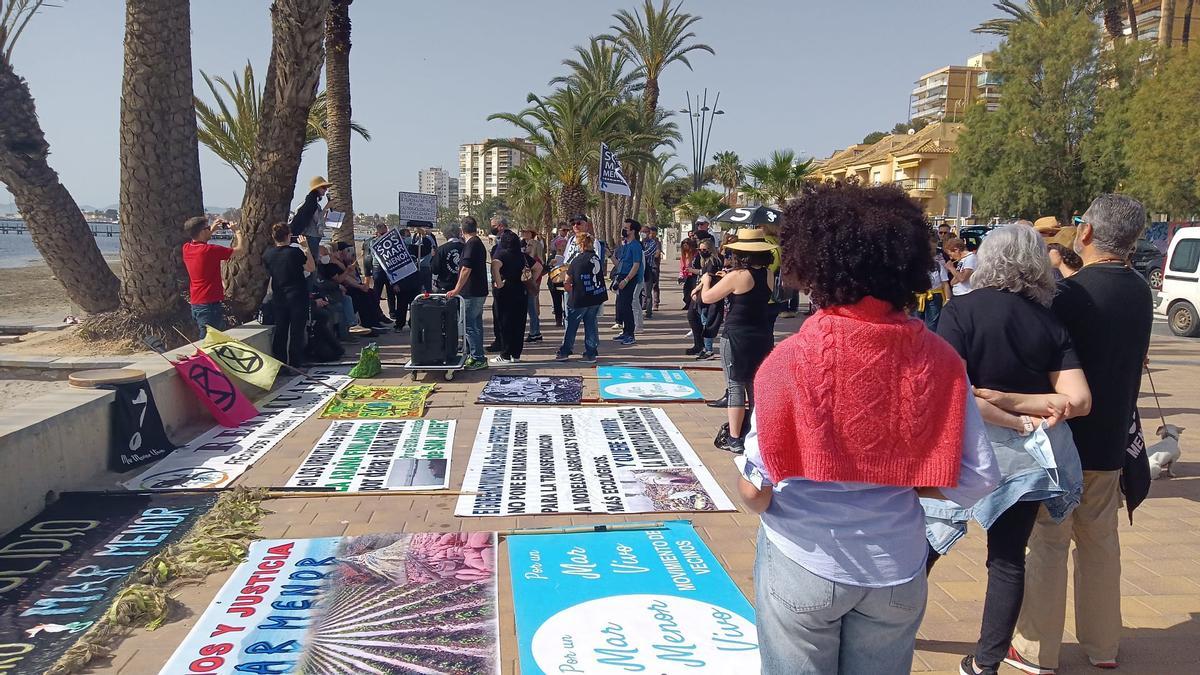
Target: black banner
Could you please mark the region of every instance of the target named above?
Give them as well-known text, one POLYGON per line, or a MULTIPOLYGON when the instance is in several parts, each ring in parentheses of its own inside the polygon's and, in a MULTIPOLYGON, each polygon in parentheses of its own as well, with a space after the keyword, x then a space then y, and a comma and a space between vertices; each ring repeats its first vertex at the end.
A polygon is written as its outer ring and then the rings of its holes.
POLYGON ((216 495, 100 495, 69 494, 0 540, 0 670, 21 673, 43 673, 99 619, 128 578, 143 562, 180 538, 215 501, 216 495))
POLYGON ((498 375, 492 377, 480 393, 476 403, 494 403, 508 405, 531 404, 581 404, 583 385, 582 378, 577 376, 512 376, 498 375))
POLYGON ((107 387, 115 391, 115 399, 111 408, 111 428, 109 448, 109 469, 115 472, 125 472, 152 462, 170 453, 177 446, 171 443, 167 436, 148 381, 143 379, 136 382, 115 384, 107 387))

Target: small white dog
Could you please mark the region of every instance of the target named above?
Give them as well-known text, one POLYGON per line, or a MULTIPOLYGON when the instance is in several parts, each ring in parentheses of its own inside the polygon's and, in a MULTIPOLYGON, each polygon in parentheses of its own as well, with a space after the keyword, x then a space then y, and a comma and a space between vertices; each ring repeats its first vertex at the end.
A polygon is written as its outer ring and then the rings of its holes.
POLYGON ((1181 453, 1179 442, 1184 428, 1169 424, 1157 427, 1156 433, 1161 440, 1148 447, 1147 451, 1152 479, 1161 478, 1163 474, 1170 477, 1176 476, 1172 471, 1173 464, 1180 459, 1181 453))

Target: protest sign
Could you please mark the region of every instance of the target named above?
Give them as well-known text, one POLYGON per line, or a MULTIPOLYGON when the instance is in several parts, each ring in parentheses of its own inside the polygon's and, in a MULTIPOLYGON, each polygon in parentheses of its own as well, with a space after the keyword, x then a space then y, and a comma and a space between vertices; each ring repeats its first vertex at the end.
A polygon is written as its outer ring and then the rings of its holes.
POLYGON ((403 421, 348 421, 334 422, 319 440, 313 450, 287 483, 287 487, 319 487, 347 491, 447 489, 455 422, 418 419, 403 421))
POLYGON ((417 418, 423 416, 427 397, 434 389, 434 385, 394 386, 370 386, 352 385, 342 390, 341 394, 330 401, 323 411, 321 417, 327 419, 388 419, 417 418))
POLYGON ((126 382, 106 386, 114 390, 115 398, 111 408, 111 427, 109 445, 108 468, 115 472, 125 472, 160 458, 171 452, 176 447, 167 436, 149 382, 144 378, 134 382, 126 382))
POLYGON ((671 675, 686 673, 759 673, 760 660, 754 610, 688 521, 668 521, 665 529, 508 537, 508 545, 521 673, 527 675, 568 673, 637 672, 671 675))
POLYGON ((340 229, 345 219, 345 212, 330 210, 326 212, 326 216, 325 227, 333 229, 340 229))
MULTIPOLYGON (((242 474, 277 443, 323 406, 333 394, 331 390, 299 376, 260 402, 261 413, 237 428, 214 427, 123 484, 129 490, 175 490, 225 487, 242 474)), ((308 372, 311 377, 336 388, 350 381, 343 370, 313 368, 308 372)))
POLYGON ((401 237, 398 230, 390 229, 383 235, 372 238, 370 245, 376 263, 386 271, 390 283, 394 284, 416 272, 417 266, 401 237))
POLYGON ((214 328, 208 327, 201 349, 206 354, 228 374, 261 389, 268 390, 273 386, 276 377, 283 364, 271 356, 229 336, 214 328))
POLYGON ((455 513, 459 516, 490 516, 565 513, 639 513, 663 511, 721 511, 735 508, 663 410, 649 407, 545 408, 488 408, 483 412, 463 484, 464 495, 459 498, 455 513))
POLYGON ((250 401, 207 355, 201 352, 172 363, 184 382, 196 395, 209 411, 218 424, 225 427, 236 427, 256 416, 258 412, 250 401))
POLYGON ((449 673, 489 675, 500 672, 495 563, 495 537, 491 532, 374 534, 355 537, 268 540, 251 543, 247 560, 238 567, 162 670, 160 674, 306 673, 310 675, 340 675, 344 673, 449 673))
POLYGON ((407 192, 399 192, 399 208, 398 213, 400 221, 411 222, 423 222, 431 225, 437 222, 438 198, 436 194, 407 192))
POLYGON ((600 394, 602 399, 617 401, 663 401, 704 400, 704 396, 699 389, 682 369, 657 369, 614 367, 603 366, 598 368, 600 394))
POLYGON ((498 375, 491 378, 480 393, 476 403, 496 403, 509 405, 526 404, 579 404, 582 399, 583 382, 581 377, 571 376, 514 376, 498 375))
POLYGON ((0 637, 0 670, 21 673, 44 673, 101 617, 131 575, 145 561, 179 539, 215 501, 214 495, 130 495, 102 496, 69 492, 34 518, 0 540, 0 637))
POLYGON ((601 162, 599 180, 600 191, 620 195, 631 196, 631 189, 627 180, 623 173, 620 161, 615 152, 611 151, 606 143, 601 142, 601 162))

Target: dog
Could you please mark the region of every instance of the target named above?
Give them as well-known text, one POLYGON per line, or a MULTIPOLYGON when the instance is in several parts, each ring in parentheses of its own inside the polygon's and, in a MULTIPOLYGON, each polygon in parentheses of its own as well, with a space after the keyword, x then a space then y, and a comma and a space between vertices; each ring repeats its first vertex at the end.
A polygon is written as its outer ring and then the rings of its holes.
POLYGON ((1169 477, 1175 476, 1172 470, 1174 463, 1180 459, 1181 451, 1179 446, 1180 438, 1184 428, 1169 424, 1157 427, 1156 434, 1161 439, 1146 449, 1150 466, 1151 476, 1156 479, 1161 478, 1164 474, 1169 477))

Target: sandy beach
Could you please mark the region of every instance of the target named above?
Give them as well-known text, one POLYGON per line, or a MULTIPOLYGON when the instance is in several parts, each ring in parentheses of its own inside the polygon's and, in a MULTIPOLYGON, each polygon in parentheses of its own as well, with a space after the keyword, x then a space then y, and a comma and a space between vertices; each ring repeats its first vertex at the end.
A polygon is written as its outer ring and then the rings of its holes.
MULTIPOLYGON (((79 315, 78 309, 73 307, 61 286, 44 263, 18 268, 0 268, 0 325, 38 325, 59 323, 68 315, 79 315)), ((110 267, 119 274, 119 261, 108 260, 110 267)))

